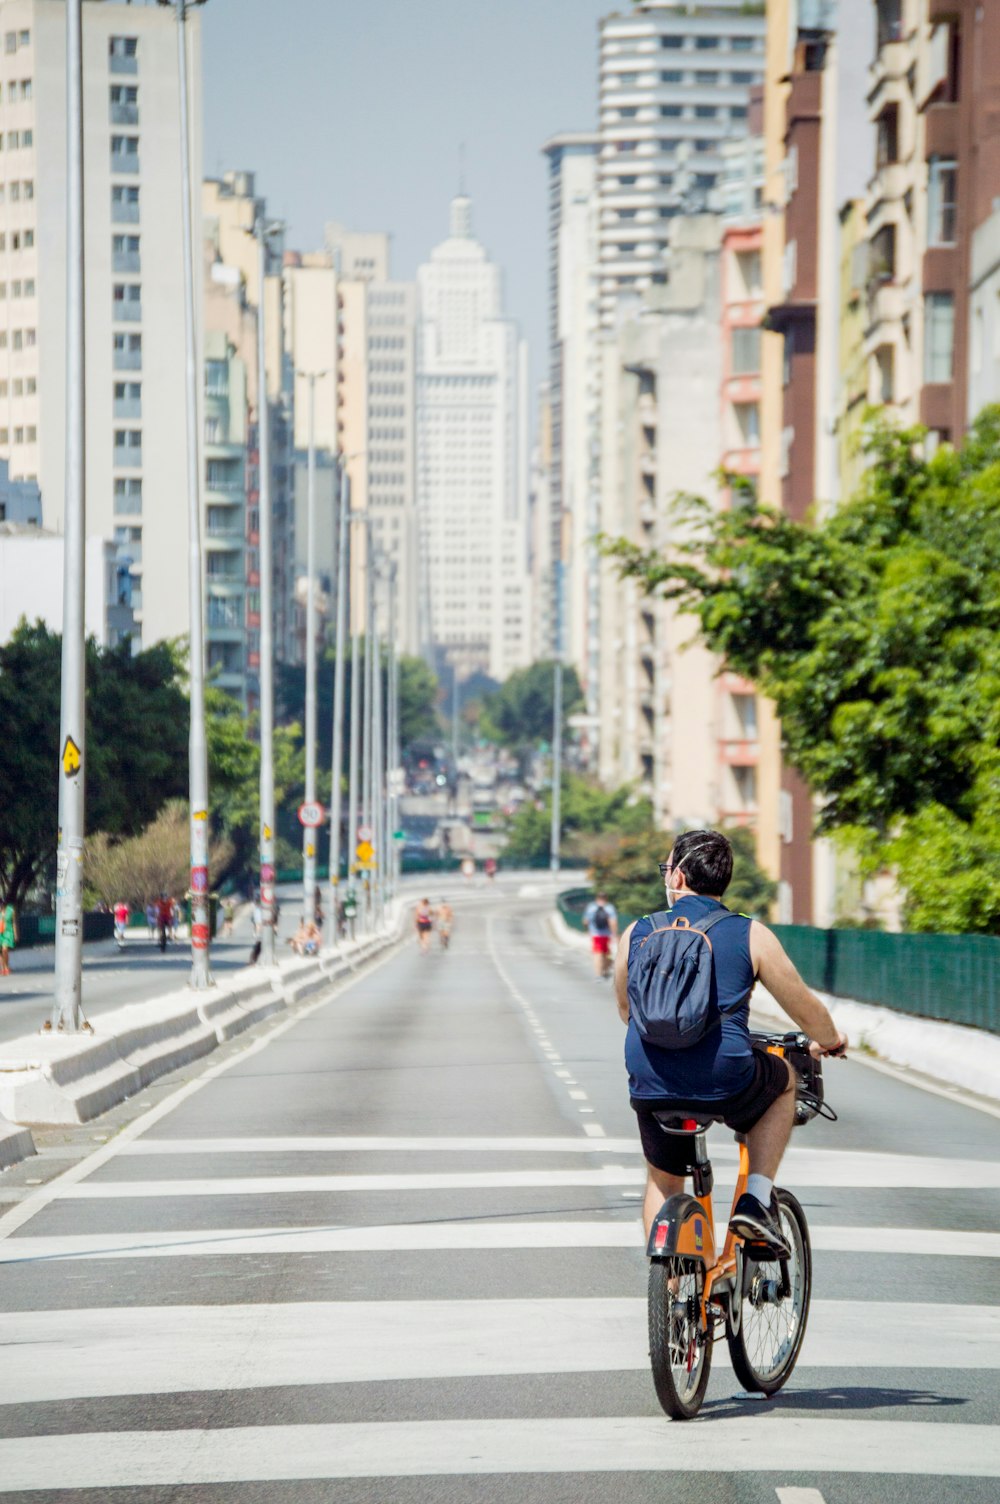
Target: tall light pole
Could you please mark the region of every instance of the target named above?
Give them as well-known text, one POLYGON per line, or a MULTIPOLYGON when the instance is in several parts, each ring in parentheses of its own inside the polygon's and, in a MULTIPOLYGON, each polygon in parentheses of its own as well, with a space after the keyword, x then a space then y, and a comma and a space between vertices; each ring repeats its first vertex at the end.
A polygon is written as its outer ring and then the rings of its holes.
POLYGON ((67 62, 66 333, 64 571, 64 605, 61 653, 61 686, 55 965, 55 998, 50 1026, 69 1031, 79 1030, 81 1018, 82 918, 82 868, 85 815, 85 659, 84 634, 85 425, 84 214, 82 70, 82 0, 70 0, 66 7, 67 62))
POLYGON ((258 450, 260 629, 260 693, 259 716, 260 762, 259 816, 260 848, 261 958, 264 965, 273 965, 275 958, 274 913, 275 881, 275 819, 273 741, 274 709, 273 580, 270 451, 270 419, 268 403, 265 314, 268 235, 275 229, 258 217, 255 227, 258 249, 258 450))
POLYGON ((550 843, 550 870, 554 872, 560 871, 561 801, 562 740, 562 705, 563 671, 561 657, 557 656, 554 665, 552 749, 553 762, 550 843))
POLYGON ((192 957, 191 986, 198 991, 212 985, 209 964, 208 835, 208 768, 204 697, 205 669, 204 621, 204 581, 202 560, 198 415, 198 378, 195 330, 195 297, 192 231, 186 15, 188 0, 176 0, 181 148, 183 265, 185 301, 186 423, 189 545, 190 726, 189 756, 191 953, 192 957))
MULTIPOLYGON (((315 581, 316 571, 316 465, 315 442, 315 382, 329 372, 295 373, 307 377, 309 389, 309 425, 307 487, 307 584, 305 643, 306 674, 305 699, 305 802, 310 805, 316 801, 316 734, 317 618, 315 581)), ((315 922, 317 893, 316 874, 316 828, 303 827, 303 916, 305 920, 315 922)))
MULTIPOLYGON (((350 490, 345 457, 340 457, 339 508, 337 524, 336 621, 332 749, 330 829, 330 872, 332 917, 331 932, 335 937, 339 936, 337 917, 339 880, 341 859, 341 834, 345 660, 347 624, 347 577, 348 517, 350 502, 350 490)), ((348 864, 350 869, 354 853, 348 852, 348 864)))
POLYGON ((390 897, 394 896, 398 885, 396 828, 398 800, 397 780, 399 761, 399 725, 397 635, 397 563, 391 562, 389 575, 390 595, 390 618, 388 652, 387 735, 387 799, 385 869, 390 897))
POLYGON ((355 627, 352 631, 351 654, 351 677, 349 753, 348 820, 348 871, 349 875, 348 894, 356 904, 357 849, 358 841, 359 757, 360 726, 362 713, 360 636, 355 627))
MULTIPOLYGON (((368 840, 373 838, 373 781, 374 671, 375 586, 372 530, 370 520, 366 517, 366 549, 365 570, 366 604, 365 653, 365 696, 362 738, 362 811, 364 827, 369 833, 368 840)), ((365 882, 365 910, 367 927, 371 928, 372 912, 372 878, 369 866, 365 882)))

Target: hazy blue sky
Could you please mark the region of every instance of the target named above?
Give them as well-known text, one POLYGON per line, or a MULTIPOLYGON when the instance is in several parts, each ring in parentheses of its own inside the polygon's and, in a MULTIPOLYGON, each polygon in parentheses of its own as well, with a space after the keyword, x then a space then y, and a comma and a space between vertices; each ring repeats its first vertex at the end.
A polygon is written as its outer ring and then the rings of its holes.
POLYGON ((533 384, 542 378, 546 362, 547 203, 546 164, 538 148, 556 131, 593 128, 596 119, 597 19, 618 7, 606 0, 377 0, 282 0, 210 0, 201 12, 204 41, 205 170, 210 175, 228 167, 252 169, 271 209, 289 222, 291 244, 304 249, 318 247, 326 219, 339 219, 355 229, 386 229, 393 235, 393 273, 407 279, 447 230, 448 204, 458 185, 459 142, 466 143, 466 181, 474 202, 475 230, 505 273, 506 306, 530 342, 533 384))

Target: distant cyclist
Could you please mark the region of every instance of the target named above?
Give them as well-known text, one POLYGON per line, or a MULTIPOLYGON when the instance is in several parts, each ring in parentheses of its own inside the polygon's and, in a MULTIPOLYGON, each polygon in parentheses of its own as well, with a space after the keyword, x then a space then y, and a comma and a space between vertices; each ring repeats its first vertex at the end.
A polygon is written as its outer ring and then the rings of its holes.
MULTIPOLYGON (((710 1115, 746 1137, 750 1162, 747 1189, 736 1204, 730 1226, 738 1235, 770 1245, 779 1255, 787 1252, 773 1197, 773 1182, 795 1120, 795 1074, 788 1062, 752 1043, 749 1031, 750 996, 758 978, 809 1039, 813 1055, 844 1055, 848 1042, 819 998, 805 985, 774 933, 760 922, 727 910, 721 898, 732 877, 733 856, 731 844, 723 833, 703 829, 680 834, 660 870, 666 889, 666 912, 646 916, 625 928, 615 962, 615 990, 619 1015, 627 1026, 625 1053, 631 1105, 637 1116, 640 1138, 648 1169, 643 1216, 647 1231, 666 1198, 682 1190, 690 1151, 685 1137, 665 1131, 657 1115, 710 1115), (639 1033, 630 994, 638 985, 643 943, 668 934, 673 923, 694 927, 710 925, 711 968, 710 1025, 702 1038, 687 1047, 667 1048, 651 1043, 639 1033)), ((635 996, 635 1007, 643 1007, 643 997, 635 996)))
POLYGON ((439 904, 436 911, 435 920, 441 948, 448 949, 453 921, 453 909, 444 897, 439 904))
POLYGON ((604 893, 599 893, 584 911, 583 919, 590 936, 595 974, 600 979, 610 975, 613 962, 612 943, 617 940, 618 922, 616 909, 604 893))

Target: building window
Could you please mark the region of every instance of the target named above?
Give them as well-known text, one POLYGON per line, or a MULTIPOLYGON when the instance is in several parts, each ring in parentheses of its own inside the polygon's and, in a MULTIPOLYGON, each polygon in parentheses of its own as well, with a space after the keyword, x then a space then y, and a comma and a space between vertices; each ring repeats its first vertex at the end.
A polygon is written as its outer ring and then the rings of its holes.
POLYGON ((712 119, 717 118, 718 110, 716 106, 706 105, 697 105, 695 108, 695 117, 699 119, 712 119))
POLYGON ((661 117, 668 118, 677 118, 682 116, 683 112, 683 107, 675 104, 661 106, 659 112, 661 117))
POLYGON ((21 101, 29 101, 32 97, 32 80, 29 79, 20 81, 19 97, 21 101))
POLYGON ((753 51, 755 47, 755 38, 747 36, 730 38, 730 44, 731 50, 735 52, 746 52, 753 51))
POLYGON ((702 51, 719 49, 719 38, 715 36, 703 36, 696 37, 695 42, 696 50, 702 51))
POLYGON ((949 292, 927 293, 925 300, 925 358, 924 381, 929 384, 951 382, 953 375, 954 322, 954 295, 949 292))
POLYGON ((755 403, 736 403, 733 407, 733 411, 739 433, 740 443, 742 447, 757 447, 760 443, 760 417, 759 404, 755 403))
POLYGON ((730 74, 731 83, 735 85, 752 85, 755 80, 755 76, 752 72, 742 71, 735 71, 730 74))
POLYGON ((661 82, 669 84, 679 84, 683 82, 684 75, 681 70, 668 70, 660 72, 660 78, 661 82))
POLYGON ((902 0, 877 0, 877 45, 881 48, 889 43, 901 40, 903 36, 902 0))
POLYGON ((695 74, 695 83, 699 85, 716 85, 719 81, 719 75, 717 71, 711 70, 697 70, 695 74))
POLYGON ((732 339, 732 375, 747 375, 759 372, 761 339, 760 329, 756 327, 749 328, 734 328, 732 339))
POLYGON ((876 123, 876 162, 879 169, 898 161, 898 105, 892 102, 883 110, 876 123))
POLYGON ((928 246, 953 245, 956 240, 957 214, 957 163, 953 160, 935 157, 930 162, 928 189, 928 246))
POLYGON ((142 510, 142 480, 137 477, 117 477, 114 481, 114 510, 115 514, 130 515, 140 514, 142 510))
MULTIPOLYGON (((795 346, 794 325, 790 323, 784 331, 783 346, 783 362, 782 375, 783 385, 787 386, 791 383, 794 363, 795 346)), ((787 462, 782 474, 787 474, 787 462)))
POLYGON ((229 390, 228 375, 228 363, 224 360, 216 360, 210 359, 205 361, 205 390, 208 395, 226 396, 229 390))
POLYGON ((683 37, 679 35, 665 35, 660 38, 662 48, 670 50, 680 50, 683 46, 683 37))
POLYGON ((617 112, 620 119, 631 119, 638 116, 638 107, 623 107, 617 112))
POLYGON ((878 399, 882 404, 892 403, 895 397, 894 380, 894 348, 889 345, 878 347, 875 352, 876 373, 878 384, 878 399))

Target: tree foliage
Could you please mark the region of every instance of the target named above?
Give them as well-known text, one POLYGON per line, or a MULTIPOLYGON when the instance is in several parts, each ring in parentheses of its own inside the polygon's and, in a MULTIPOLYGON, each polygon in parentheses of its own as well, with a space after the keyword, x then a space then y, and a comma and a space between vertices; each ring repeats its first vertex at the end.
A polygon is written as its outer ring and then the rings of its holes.
MULTIPOLYGON (((636 798, 628 785, 608 793, 595 783, 573 774, 565 773, 562 780, 560 804, 561 848, 566 857, 587 859, 596 838, 607 833, 624 834, 645 831, 651 825, 652 811, 649 800, 636 798)), ((508 861, 529 863, 543 860, 550 851, 551 816, 551 790, 539 804, 524 804, 511 821, 505 855, 508 861)))
MULTIPOLYGON (((594 890, 606 893, 622 917, 629 918, 665 908, 665 893, 658 866, 669 854, 675 837, 670 833, 649 829, 632 833, 606 837, 592 844, 590 867, 594 890)), ((733 847, 734 860, 733 877, 723 899, 731 910, 764 918, 777 893, 777 885, 769 879, 757 863, 753 833, 746 828, 726 831, 733 847)))
MULTIPOLYGON (((175 644, 160 644, 133 657, 128 646, 104 650, 91 639, 86 645, 86 806, 88 830, 103 830, 114 836, 132 836, 142 830, 169 798, 185 794, 187 785, 188 706, 182 688, 182 661, 175 644)), ((21 623, 0 651, 0 722, 4 729, 4 746, 0 761, 0 893, 17 905, 53 862, 57 843, 61 638, 42 623, 21 623)))
MULTIPOLYGON (((499 689, 483 698, 480 720, 480 734, 504 747, 521 748, 549 741, 552 737, 554 705, 554 661, 537 662, 510 675, 499 689)), ((572 666, 563 669, 562 704, 564 721, 583 706, 583 698, 578 676, 572 666)))
MULTIPOLYGON (((227 845, 230 855, 224 870, 218 874, 247 880, 259 864, 260 751, 256 716, 247 721, 239 704, 223 692, 210 687, 206 696, 209 765, 210 812, 214 834, 227 845)), ((273 740, 274 792, 280 837, 300 846, 301 830, 294 815, 304 796, 305 764, 301 727, 294 723, 274 727, 273 740)), ((321 798, 329 798, 329 773, 320 768, 317 780, 321 798)))
MULTIPOLYGON (((436 707, 439 691, 438 679, 423 659, 401 654, 397 661, 399 690, 400 740, 402 749, 418 739, 437 739, 441 733, 436 707)), ((336 653, 328 648, 320 657, 317 674, 317 757, 320 768, 330 769, 332 757, 332 725, 336 653)), ((278 664, 277 670, 276 719, 279 725, 303 725, 305 717, 305 670, 302 665, 278 664)), ((344 741, 342 769, 346 771, 348 761, 347 732, 350 722, 352 691, 351 661, 349 656, 345 663, 344 686, 344 741)), ((387 663, 383 658, 382 671, 383 696, 387 693, 387 663)), ((364 646, 361 642, 362 664, 364 646)))
POLYGON ((958 452, 944 445, 928 460, 921 455, 922 430, 871 429, 871 464, 858 495, 816 526, 797 523, 759 503, 748 484, 730 476, 739 504, 721 514, 697 497, 677 500, 685 540, 664 554, 643 551, 623 539, 608 546, 627 573, 696 615, 708 645, 773 699, 781 717, 786 756, 822 800, 819 830, 844 832, 871 868, 894 862, 907 893, 907 922, 914 928, 1000 931, 1000 710, 1000 409, 986 409, 958 452), (927 894, 928 864, 937 858, 947 862, 927 894))
MULTIPOLYGON (((152 822, 138 835, 116 841, 102 831, 89 838, 84 855, 84 884, 87 901, 99 899, 110 907, 122 898, 133 907, 141 908, 164 892, 177 898, 188 890, 190 876, 190 830, 187 804, 180 799, 168 802, 152 822)), ((210 879, 214 884, 231 859, 231 849, 226 842, 211 842, 209 857, 210 879)))

